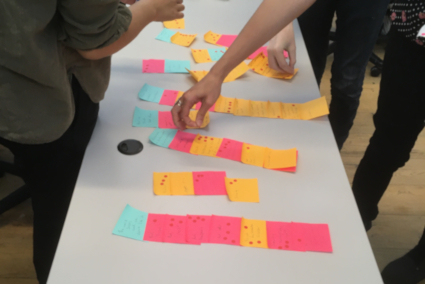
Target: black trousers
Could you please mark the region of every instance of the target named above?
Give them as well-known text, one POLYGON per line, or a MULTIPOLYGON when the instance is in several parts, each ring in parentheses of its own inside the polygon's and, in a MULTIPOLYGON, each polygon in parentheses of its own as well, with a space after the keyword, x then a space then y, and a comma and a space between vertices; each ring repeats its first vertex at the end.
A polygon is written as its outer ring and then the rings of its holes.
POLYGON ((92 102, 83 90, 77 80, 73 78, 72 87, 76 110, 73 122, 67 131, 56 141, 50 143, 35 145, 28 145, 13 142, 0 138, 0 143, 10 149, 23 170, 23 179, 30 188, 34 215, 34 227, 33 240, 34 252, 33 259, 39 283, 46 283, 60 236, 85 151, 93 131, 98 116, 99 104, 92 102))
POLYGON ((389 184, 394 172, 405 164, 409 160, 411 151, 419 134, 424 127, 425 115, 425 48, 418 45, 408 40, 402 35, 392 30, 386 50, 382 74, 377 112, 374 116, 375 131, 371 139, 364 156, 359 165, 353 181, 353 190, 363 221, 368 222, 375 219, 378 214, 378 204, 389 184))
POLYGON ((319 85, 325 68, 329 41, 329 35, 335 11, 337 16, 336 27, 336 36, 334 56, 334 61, 332 65, 331 93, 332 97, 329 118, 339 150, 341 149, 348 135, 356 114, 362 89, 363 81, 367 64, 380 31, 389 0, 317 0, 311 7, 298 18, 300 26, 317 81, 319 85))

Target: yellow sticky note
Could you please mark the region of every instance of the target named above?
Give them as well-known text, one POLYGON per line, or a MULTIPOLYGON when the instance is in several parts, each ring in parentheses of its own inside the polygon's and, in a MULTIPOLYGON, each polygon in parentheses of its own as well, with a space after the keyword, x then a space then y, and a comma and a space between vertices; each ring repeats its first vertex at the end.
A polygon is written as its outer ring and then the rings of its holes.
POLYGON ((298 72, 298 68, 294 70, 294 74, 288 74, 282 73, 273 69, 268 66, 268 59, 263 53, 260 53, 249 63, 249 67, 254 71, 257 73, 267 77, 283 79, 292 79, 294 75, 298 72))
POLYGON ((266 152, 266 147, 259 146, 243 143, 241 158, 241 161, 246 164, 255 165, 253 166, 263 167, 264 165, 265 156, 266 152))
POLYGON ((202 155, 208 156, 215 157, 221 144, 223 139, 214 137, 205 136, 198 134, 195 138, 191 147, 190 152, 191 154, 202 155))
POLYGON ((193 57, 195 61, 195 62, 200 63, 212 62, 212 61, 208 52, 208 50, 204 49, 191 49, 191 52, 193 57))
POLYGON ((198 34, 186 35, 188 34, 183 34, 179 32, 178 32, 171 37, 171 42, 175 44, 187 47, 190 46, 195 39, 197 35, 198 34))
POLYGON ((177 173, 171 173, 171 191, 172 195, 194 195, 194 190, 193 177, 192 172, 181 172, 177 173))
POLYGON ((226 176, 225 180, 226 190, 230 200, 236 202, 259 202, 259 196, 258 183, 257 179, 245 179, 227 178, 226 176))
MULTIPOLYGON (((203 128, 207 126, 209 124, 210 120, 209 112, 207 112, 204 118, 203 123, 201 126, 202 127, 186 127, 190 129, 197 128, 203 128)), ((189 117, 192 121, 196 121, 196 117, 198 113, 198 110, 193 110, 195 111, 190 111, 189 116, 189 117)))
POLYGON ((233 98, 224 97, 220 95, 215 104, 214 112, 225 113, 234 113, 235 103, 236 105, 236 100, 237 99, 233 98))
POLYGON ((157 195, 172 195, 171 188, 171 173, 166 172, 164 173, 158 173, 154 172, 153 175, 153 185, 154 193, 157 195))
POLYGON ((267 239, 267 232, 266 221, 262 220, 255 220, 242 218, 241 227, 240 242, 241 246, 252 247, 264 248, 268 248, 267 239))
POLYGON ((208 73, 208 71, 193 71, 186 69, 198 83, 203 77, 205 77, 208 73))
POLYGON ((262 101, 250 101, 250 116, 255 117, 268 117, 268 102, 262 101))
POLYGON ((282 103, 281 104, 282 114, 282 118, 287 119, 301 119, 299 111, 299 108, 300 104, 282 103))
POLYGON ((279 169, 291 167, 296 167, 297 163, 297 150, 296 148, 285 150, 275 150, 268 148, 266 150, 266 157, 264 163, 264 168, 271 169, 279 169))
POLYGON ((204 36, 204 40, 209 43, 214 44, 218 41, 221 36, 221 34, 217 34, 210 31, 208 31, 204 36))
POLYGON ((228 74, 223 82, 228 82, 236 80, 237 78, 241 76, 245 73, 250 69, 248 65, 244 62, 242 62, 236 67, 228 74))
POLYGON ((269 118, 282 118, 282 114, 281 103, 279 102, 272 102, 268 101, 268 112, 267 114, 269 118))
POLYGON ((250 100, 239 99, 235 99, 235 104, 234 115, 239 116, 250 116, 250 100))
POLYGON ((300 105, 300 115, 301 119, 306 120, 312 119, 318 117, 329 114, 329 111, 325 96, 320 98, 310 101, 300 105))
POLYGON ((182 19, 178 19, 170 21, 164 21, 163 23, 165 28, 172 29, 184 29, 185 27, 185 21, 183 17, 182 19))

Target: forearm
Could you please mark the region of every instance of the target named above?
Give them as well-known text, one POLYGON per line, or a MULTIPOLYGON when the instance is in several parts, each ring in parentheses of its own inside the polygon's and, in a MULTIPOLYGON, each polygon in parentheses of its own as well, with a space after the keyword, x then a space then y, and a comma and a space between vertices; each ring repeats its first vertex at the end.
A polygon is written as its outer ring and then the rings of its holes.
POLYGON ((264 0, 257 10, 245 26, 235 41, 219 61, 215 64, 210 73, 224 80, 228 73, 251 54, 269 40, 290 23, 316 1, 314 0, 264 0))

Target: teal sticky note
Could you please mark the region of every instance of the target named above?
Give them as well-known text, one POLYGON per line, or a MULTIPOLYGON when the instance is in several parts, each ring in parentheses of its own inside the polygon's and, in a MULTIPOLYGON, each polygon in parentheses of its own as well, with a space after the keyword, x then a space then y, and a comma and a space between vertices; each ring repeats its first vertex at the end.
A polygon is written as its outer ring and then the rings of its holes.
POLYGON ((226 51, 226 48, 215 48, 211 49, 207 49, 208 52, 212 61, 217 61, 223 56, 226 51))
POLYGON ((151 102, 159 103, 160 100, 165 89, 149 85, 150 84, 144 84, 138 95, 140 99, 151 102))
POLYGON ((146 110, 136 107, 134 112, 133 121, 132 125, 136 127, 158 127, 158 111, 154 110, 146 110))
POLYGON ((148 213, 138 210, 128 205, 127 204, 119 219, 114 229, 113 230, 113 234, 125 237, 142 241, 143 239, 147 221, 148 217, 148 213))
POLYGON ((178 130, 174 129, 164 129, 156 128, 153 133, 149 136, 149 140, 153 143, 159 146, 166 148, 168 148, 170 144, 174 138, 178 130))
POLYGON ((166 42, 171 43, 171 37, 177 32, 167 29, 168 28, 164 28, 161 32, 156 38, 157 39, 166 42))
POLYGON ((164 72, 167 73, 189 73, 186 69, 186 68, 190 70, 190 61, 186 60, 167 60, 166 58, 165 63, 165 67, 164 72))

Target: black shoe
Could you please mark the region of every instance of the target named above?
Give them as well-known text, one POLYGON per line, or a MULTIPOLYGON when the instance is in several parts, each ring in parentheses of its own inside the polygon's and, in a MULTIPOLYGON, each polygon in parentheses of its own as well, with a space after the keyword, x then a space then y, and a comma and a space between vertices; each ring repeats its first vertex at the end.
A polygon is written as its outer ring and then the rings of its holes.
POLYGON ((384 269, 381 274, 385 284, 416 284, 421 281, 425 279, 425 261, 422 261, 418 266, 413 259, 406 255, 393 261, 387 265, 384 269))

